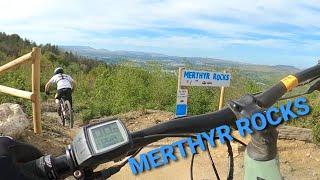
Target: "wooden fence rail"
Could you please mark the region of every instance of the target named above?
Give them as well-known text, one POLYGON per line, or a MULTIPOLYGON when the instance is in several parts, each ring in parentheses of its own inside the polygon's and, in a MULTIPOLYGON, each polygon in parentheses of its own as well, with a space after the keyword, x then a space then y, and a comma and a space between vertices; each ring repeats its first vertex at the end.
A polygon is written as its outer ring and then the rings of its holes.
POLYGON ((8 63, 1 66, 0 69, 0 74, 6 72, 6 71, 25 63, 31 62, 32 72, 32 92, 25 91, 5 86, 1 85, 0 86, 0 92, 6 93, 15 96, 31 100, 32 104, 33 114, 33 121, 34 131, 37 135, 41 133, 41 110, 40 105, 41 107, 40 100, 40 58, 41 52, 40 48, 33 48, 31 52, 20 57, 8 63))

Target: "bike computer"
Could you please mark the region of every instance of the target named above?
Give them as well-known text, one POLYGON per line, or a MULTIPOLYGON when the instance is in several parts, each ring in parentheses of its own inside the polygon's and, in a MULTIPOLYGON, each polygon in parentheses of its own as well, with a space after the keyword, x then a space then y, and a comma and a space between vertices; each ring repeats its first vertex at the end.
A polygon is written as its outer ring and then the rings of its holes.
POLYGON ((130 134, 122 122, 118 119, 106 119, 102 122, 92 124, 82 127, 80 131, 76 136, 71 145, 71 156, 75 156, 72 158, 76 161, 75 164, 82 167, 93 166, 103 162, 107 162, 112 160, 117 159, 125 155, 130 150, 132 143, 132 139, 130 134))

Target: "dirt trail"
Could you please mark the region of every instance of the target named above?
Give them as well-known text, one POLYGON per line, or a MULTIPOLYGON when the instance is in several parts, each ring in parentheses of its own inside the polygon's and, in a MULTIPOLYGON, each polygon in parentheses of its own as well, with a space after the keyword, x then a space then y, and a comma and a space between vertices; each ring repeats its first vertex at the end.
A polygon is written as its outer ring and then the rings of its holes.
MULTIPOLYGON (((312 180, 320 180, 320 148, 313 144, 295 140, 279 140, 278 143, 281 171, 283 175, 284 179, 295 180, 305 179, 312 180)), ((35 136, 31 129, 23 136, 22 140, 33 144, 47 154, 58 155, 64 153, 65 149, 79 129, 77 128, 81 125, 78 120, 73 130, 61 126, 56 122, 57 118, 56 113, 46 113, 43 115, 44 123, 43 127, 44 133, 39 136, 35 136)), ((110 178, 114 180, 135 180, 139 179, 144 180, 155 179, 159 180, 174 179, 190 179, 190 164, 191 156, 186 159, 178 158, 179 160, 163 167, 148 171, 136 176, 132 174, 128 166, 126 166, 117 174, 110 178)), ((164 121, 166 121, 173 117, 173 113, 147 110, 149 111, 137 111, 119 115, 131 132, 154 125, 164 121)), ((214 175, 206 152, 203 152, 196 156, 194 164, 194 179, 200 180, 211 179, 216 179, 214 175)), ((221 173, 221 179, 225 179, 227 170, 227 155, 225 146, 221 146, 210 150, 212 154, 219 173, 221 173)), ((235 158, 235 168, 234 179, 243 179, 243 151, 240 151, 235 158)), ((177 140, 177 138, 172 138, 170 139, 162 140, 143 150, 144 153, 155 148, 159 145, 167 144, 177 140)), ((100 167, 107 167, 113 164, 111 163, 106 163, 100 167)))

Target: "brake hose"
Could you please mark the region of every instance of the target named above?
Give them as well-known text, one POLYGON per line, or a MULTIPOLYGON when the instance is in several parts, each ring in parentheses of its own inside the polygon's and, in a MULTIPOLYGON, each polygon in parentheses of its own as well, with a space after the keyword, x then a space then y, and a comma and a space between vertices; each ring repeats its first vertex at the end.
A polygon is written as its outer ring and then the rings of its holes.
MULTIPOLYGON (((233 153, 232 148, 229 141, 226 141, 226 142, 228 149, 229 165, 228 178, 227 178, 228 180, 233 179, 234 164, 232 163, 234 162, 233 157, 233 153)), ((183 134, 159 134, 157 135, 152 135, 144 137, 143 139, 153 138, 158 137, 190 137, 195 138, 197 137, 193 135, 183 134)), ((211 162, 212 167, 215 174, 218 180, 220 180, 219 174, 215 165, 208 145, 208 141, 205 140, 204 143, 207 149, 208 155, 211 162)), ((191 162, 190 167, 190 176, 191 180, 193 180, 193 167, 195 155, 199 153, 194 153, 196 154, 192 154, 191 162)), ((237 139, 237 142, 241 142, 243 145, 244 143, 237 139)), ((219 138, 214 138, 217 139, 219 138)))
MULTIPOLYGON (((171 137, 190 137, 195 138, 196 136, 188 134, 154 134, 156 135, 151 135, 143 137, 135 138, 134 141, 141 141, 157 139, 160 137, 160 138, 171 137)), ((229 141, 226 141, 226 143, 228 150, 229 167, 228 174, 228 180, 233 179, 234 163, 232 147, 229 141)), ((219 176, 218 172, 216 168, 211 154, 208 147, 208 143, 205 139, 205 144, 207 148, 209 159, 210 157, 211 164, 217 178, 218 179, 220 179, 219 176)), ((195 154, 192 155, 192 156, 190 168, 190 174, 192 180, 193 178, 193 163, 195 154)), ((244 146, 246 146, 246 144, 240 140, 234 137, 235 142, 237 142, 244 146)), ((217 137, 214 139, 218 139, 217 137)))
POLYGON ((128 159, 133 158, 137 155, 139 154, 139 152, 144 148, 142 147, 140 148, 132 155, 124 161, 119 164, 115 165, 103 170, 94 173, 94 177, 97 177, 107 179, 111 176, 120 171, 122 168, 123 167, 128 163, 128 159))
MULTIPOLYGON (((219 174, 215 165, 211 154, 210 151, 208 144, 208 141, 205 141, 204 143, 207 149, 208 155, 211 162, 211 165, 213 169, 216 176, 217 180, 220 180, 220 178, 219 174)), ((190 164, 190 179, 193 180, 193 168, 195 155, 199 153, 196 152, 195 154, 192 154, 192 156, 190 164)), ((229 159, 231 157, 232 159, 231 161, 233 161, 233 157, 234 156, 230 156, 230 154, 228 154, 228 155, 229 159)), ((228 153, 229 153, 229 145, 228 147, 228 153)), ((233 167, 229 167, 231 169, 233 169, 233 167)), ((194 138, 195 138, 195 136, 191 136, 194 138)), ((225 143, 229 143, 228 141, 225 143)), ((232 174, 234 173, 230 173, 228 174, 232 174)), ((232 153, 232 148, 231 151, 232 153)), ((228 165, 230 166, 230 164, 228 165)))

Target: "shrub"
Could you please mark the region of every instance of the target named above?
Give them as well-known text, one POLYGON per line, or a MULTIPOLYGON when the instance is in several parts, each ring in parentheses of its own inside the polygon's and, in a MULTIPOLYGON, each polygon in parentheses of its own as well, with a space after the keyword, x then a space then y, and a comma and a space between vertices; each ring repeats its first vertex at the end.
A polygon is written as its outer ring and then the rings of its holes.
POLYGON ((90 120, 94 118, 94 115, 92 110, 90 109, 86 109, 82 111, 81 110, 80 117, 81 118, 83 123, 85 124, 89 123, 90 120))
POLYGON ((320 145, 320 123, 317 124, 312 128, 313 140, 314 143, 320 145))

